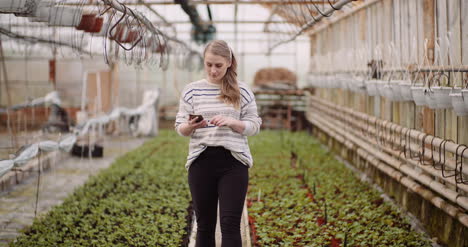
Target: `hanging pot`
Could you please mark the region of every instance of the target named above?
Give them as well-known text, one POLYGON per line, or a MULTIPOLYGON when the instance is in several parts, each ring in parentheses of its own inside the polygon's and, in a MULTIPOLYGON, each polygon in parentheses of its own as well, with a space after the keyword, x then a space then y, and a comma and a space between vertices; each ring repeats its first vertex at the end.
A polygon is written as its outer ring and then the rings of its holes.
POLYGON ((139 34, 137 30, 130 30, 129 29, 128 34, 126 37, 122 42, 123 43, 132 43, 138 39, 139 35, 139 34))
POLYGON ((83 14, 81 20, 79 24, 76 28, 78 30, 85 30, 83 31, 91 30, 94 26, 96 19, 96 14, 83 14))
POLYGON ((324 76, 323 79, 323 84, 324 88, 335 88, 335 77, 333 76, 324 76))
POLYGON ((344 83, 342 78, 338 76, 336 76, 335 79, 335 86, 333 86, 337 89, 342 89, 346 86, 342 84, 344 83))
POLYGON ((368 95, 371 96, 378 96, 379 94, 377 87, 377 80, 367 80, 366 83, 366 90, 368 95))
POLYGON ((315 78, 315 83, 316 87, 320 88, 324 88, 326 87, 325 82, 325 77, 323 76, 319 76, 315 78))
POLYGON ((468 108, 468 89, 464 88, 466 89, 462 89, 461 92, 461 93, 463 97, 464 102, 466 107, 468 108))
POLYGON ((354 78, 353 78, 349 75, 347 75, 346 82, 346 89, 350 91, 353 91, 354 89, 355 82, 354 78))
POLYGON ((165 52, 166 48, 166 45, 164 44, 159 43, 156 47, 154 51, 156 53, 161 53, 165 52))
MULTIPOLYGON (((34 16, 35 13, 39 3, 42 0, 25 0, 21 1, 15 0, 15 2, 24 2, 24 6, 19 11, 15 11, 13 12, 15 16, 25 17, 29 17, 34 16)), ((7 0, 6 2, 8 2, 7 0)))
POLYGON ((356 79, 352 77, 349 77, 347 81, 347 86, 348 90, 350 90, 352 92, 356 92, 357 90, 357 83, 358 83, 356 79))
POLYGON ((399 81, 394 80, 390 82, 390 87, 391 85, 392 91, 393 101, 399 101, 397 102, 404 101, 401 93, 399 81))
POLYGON ((334 76, 327 76, 324 78, 325 88, 329 88, 331 89, 336 88, 336 77, 334 76))
POLYGON ((381 80, 377 80, 376 86, 377 90, 377 96, 381 96, 385 97, 386 93, 387 95, 391 92, 386 91, 384 88, 388 83, 387 81, 381 80))
POLYGON ((425 92, 426 88, 421 84, 419 85, 415 85, 411 87, 411 91, 412 97, 414 101, 417 106, 423 106, 427 104, 425 96, 425 92))
POLYGON ((30 8, 31 1, 27 0, 0 0, 0 12, 3 13, 24 13, 29 11, 28 8, 30 8))
POLYGON ((50 11, 49 19, 48 20, 48 24, 51 26, 66 26, 75 27, 79 25, 81 21, 82 15, 82 10, 78 8, 71 8, 59 6, 60 7, 52 7, 50 11))
POLYGON ((352 87, 352 80, 348 77, 350 76, 346 76, 346 77, 341 78, 341 88, 345 90, 350 90, 352 87))
POLYGON ((347 89, 347 83, 346 78, 344 78, 341 76, 336 76, 335 83, 335 88, 340 89, 347 89))
POLYGON ((324 80, 324 76, 320 75, 315 77, 314 78, 314 83, 315 87, 319 88, 323 88, 325 87, 324 82, 325 78, 324 80))
POLYGON ((395 82, 397 82, 399 86, 399 90, 401 98, 401 101, 412 101, 413 99, 411 91, 411 85, 412 87, 411 81, 407 80, 399 80, 395 82))
POLYGON ((401 99, 399 91, 399 84, 393 81, 388 81, 390 82, 387 82, 381 86, 380 91, 381 91, 381 95, 391 101, 400 101, 401 99))
POLYGON ((450 95, 452 89, 451 87, 437 86, 433 86, 432 89, 434 93, 434 98, 436 99, 437 109, 444 109, 451 108, 452 106, 452 101, 450 95))
POLYGON ((338 89, 345 89, 346 87, 345 82, 342 80, 344 79, 339 76, 335 76, 335 88, 338 89))
POLYGON ((455 113, 459 116, 468 116, 468 105, 465 105, 464 98, 462 94, 462 90, 460 88, 456 89, 454 88, 449 95, 450 97, 452 106, 455 113))
POLYGON ((89 29, 85 30, 85 32, 94 33, 100 33, 103 26, 104 18, 100 17, 96 17, 95 20, 94 25, 89 29))
POLYGON ((355 79, 355 87, 354 85, 355 92, 360 93, 366 93, 366 87, 365 80, 363 78, 357 77, 355 79))
POLYGON ((39 2, 37 7, 32 17, 29 17, 29 20, 35 22, 48 22, 51 11, 53 8, 51 7, 55 6, 55 2, 53 1, 44 1, 44 0, 39 2))
POLYGON ((322 75, 318 77, 317 80, 317 84, 319 88, 326 88, 328 87, 327 83, 328 84, 327 80, 328 80, 326 76, 322 75))
POLYGON ((433 92, 432 88, 427 88, 424 92, 426 103, 427 106, 431 109, 438 109, 437 101, 435 97, 434 90, 433 92))
POLYGON ((394 96, 393 95, 393 91, 392 86, 387 83, 386 83, 379 89, 380 95, 388 99, 389 100, 393 101, 394 96))

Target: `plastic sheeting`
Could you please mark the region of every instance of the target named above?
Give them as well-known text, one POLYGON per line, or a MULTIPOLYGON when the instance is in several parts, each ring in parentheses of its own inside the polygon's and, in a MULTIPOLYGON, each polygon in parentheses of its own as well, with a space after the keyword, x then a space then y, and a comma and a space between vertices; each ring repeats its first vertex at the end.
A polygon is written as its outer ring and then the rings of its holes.
POLYGON ((141 110, 144 112, 142 113, 138 123, 138 128, 135 135, 152 136, 156 136, 158 133, 157 109, 157 104, 159 96, 159 91, 150 91, 145 93, 143 99, 143 105, 147 107, 141 110))
POLYGON ((19 153, 19 154, 14 160, 15 165, 18 166, 24 165, 26 163, 37 155, 39 151, 39 145, 37 144, 30 144, 32 145, 25 146, 24 150, 19 153))
POLYGON ((12 169, 14 165, 14 161, 12 160, 0 160, 0 177, 1 177, 12 169))
MULTIPOLYGON (((40 151, 45 152, 49 152, 57 150, 61 150, 66 152, 70 151, 77 140, 77 136, 81 136, 87 134, 91 127, 104 125, 123 116, 128 116, 141 115, 139 125, 138 134, 143 135, 153 135, 157 134, 157 105, 159 97, 159 91, 147 91, 144 96, 143 104, 135 109, 121 108, 116 108, 108 115, 98 117, 88 120, 82 128, 71 135, 66 136, 59 142, 51 141, 49 140, 23 146, 17 153, 19 154, 14 159, 4 160, 0 160, 0 178, 14 167, 22 166, 32 159, 37 156, 40 151)), ((42 98, 34 100, 35 104, 49 103, 60 104, 60 100, 56 92, 53 92, 42 98)))
POLYGON ((20 166, 26 163, 30 160, 34 158, 40 151, 47 152, 58 150, 66 151, 66 152, 70 151, 77 138, 73 135, 69 135, 63 139, 59 142, 51 141, 50 140, 38 142, 38 143, 27 145, 20 149, 18 153, 19 153, 13 160, 15 166, 20 166))
POLYGON ((60 106, 61 105, 61 101, 57 91, 52 91, 45 96, 40 98, 34 99, 28 102, 27 102, 10 107, 10 109, 14 110, 18 110, 23 108, 39 106, 46 105, 55 104, 60 106))
POLYGON ((78 130, 74 133, 78 136, 82 136, 86 134, 94 127, 103 125, 115 120, 116 120, 122 116, 130 116, 141 115, 141 116, 137 131, 138 135, 157 135, 157 105, 159 98, 159 91, 147 91, 144 95, 143 103, 138 107, 134 109, 130 109, 123 107, 119 107, 114 109, 110 114, 94 118, 89 119, 84 125, 81 129, 76 129, 78 130))

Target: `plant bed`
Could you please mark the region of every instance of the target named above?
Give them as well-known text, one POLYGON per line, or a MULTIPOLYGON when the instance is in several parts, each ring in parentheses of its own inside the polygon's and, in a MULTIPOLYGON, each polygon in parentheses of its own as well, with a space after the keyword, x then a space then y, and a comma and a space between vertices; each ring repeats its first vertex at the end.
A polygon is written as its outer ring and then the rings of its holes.
POLYGON ((60 205, 54 208, 45 215, 35 220, 32 226, 24 229, 24 233, 15 240, 9 246, 185 246, 188 242, 188 234, 190 230, 190 196, 186 178, 185 161, 186 153, 181 154, 180 150, 186 150, 188 140, 177 136, 175 131, 161 131, 160 136, 116 160, 109 169, 104 170, 96 176, 90 178, 86 184, 78 189, 60 205))
POLYGON ((255 161, 254 167, 251 171, 248 195, 248 200, 251 229, 255 229, 253 246, 393 246, 431 246, 430 242, 423 236, 412 229, 407 219, 402 217, 398 209, 383 200, 378 192, 359 180, 352 172, 321 147, 319 142, 305 133, 296 133, 265 131, 258 136, 249 139, 255 161), (291 168, 291 158, 297 160, 296 165, 291 168))

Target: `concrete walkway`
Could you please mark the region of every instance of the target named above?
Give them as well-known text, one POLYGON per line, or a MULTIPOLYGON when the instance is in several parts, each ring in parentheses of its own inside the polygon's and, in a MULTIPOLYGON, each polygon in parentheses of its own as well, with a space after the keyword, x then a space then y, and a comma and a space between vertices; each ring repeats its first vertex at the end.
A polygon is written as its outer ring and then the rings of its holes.
MULTIPOLYGON (((241 231, 242 243, 242 247, 251 247, 250 233, 249 228, 248 218, 247 207, 246 208, 247 202, 244 203, 244 207, 243 214, 241 220, 241 231)), ((219 208, 218 211, 218 217, 216 229, 216 247, 221 247, 221 234, 220 225, 219 212, 219 208)), ((189 247, 195 247, 197 226, 196 222, 196 220, 193 224, 192 232, 190 238, 189 247)), ((192 217, 195 219, 195 216, 192 217)))
MULTIPOLYGON (((104 144, 104 158, 94 159, 82 159, 75 157, 68 156, 59 162, 57 158, 56 165, 41 174, 39 196, 37 212, 38 216, 43 215, 54 206, 59 204, 78 187, 84 184, 90 175, 95 175, 102 169, 109 167, 117 157, 143 144, 148 138, 136 138, 125 136, 120 137, 107 137, 104 144)), ((8 191, 0 194, 0 246, 6 246, 20 234, 19 231, 25 227, 31 225, 34 219, 34 212, 35 208, 38 177, 35 175, 14 186, 8 191)))

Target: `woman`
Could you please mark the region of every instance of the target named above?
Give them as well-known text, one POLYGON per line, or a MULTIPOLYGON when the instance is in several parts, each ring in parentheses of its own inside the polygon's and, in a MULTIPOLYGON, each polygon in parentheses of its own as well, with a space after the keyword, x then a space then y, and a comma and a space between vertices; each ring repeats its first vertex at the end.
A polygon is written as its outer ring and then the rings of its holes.
POLYGON ((245 83, 238 82, 236 73, 237 65, 236 59, 226 42, 219 40, 214 40, 207 45, 204 52, 204 66, 206 74, 206 79, 190 83, 184 89, 181 96, 179 108, 176 118, 175 129, 181 136, 190 136, 189 152, 186 165, 188 172, 188 179, 197 221, 197 234, 196 247, 214 247, 217 216, 217 205, 219 199, 220 220, 222 236, 222 247, 241 247, 240 223, 248 184, 248 168, 252 167, 253 161, 246 137, 257 134, 260 130, 261 120, 258 115, 254 95, 245 83), (196 118, 189 120, 189 114, 202 115, 203 121, 196 118))

